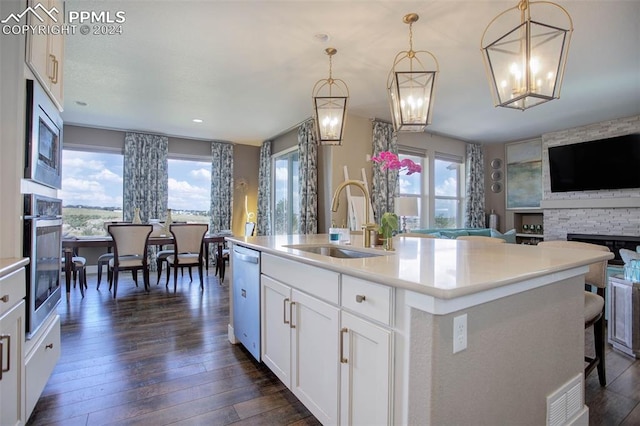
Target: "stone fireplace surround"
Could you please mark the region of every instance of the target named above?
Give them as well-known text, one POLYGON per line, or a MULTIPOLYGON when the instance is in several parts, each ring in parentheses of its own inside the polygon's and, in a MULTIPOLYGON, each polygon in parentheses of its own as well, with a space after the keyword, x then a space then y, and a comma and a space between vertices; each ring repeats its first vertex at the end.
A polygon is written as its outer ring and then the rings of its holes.
POLYGON ((548 152, 548 147, 564 145, 618 136, 640 131, 640 116, 634 116, 546 134, 542 136, 543 199, 541 205, 544 215, 544 240, 566 240, 568 234, 587 234, 598 236, 640 237, 640 188, 614 190, 582 191, 551 193, 550 186, 548 152))

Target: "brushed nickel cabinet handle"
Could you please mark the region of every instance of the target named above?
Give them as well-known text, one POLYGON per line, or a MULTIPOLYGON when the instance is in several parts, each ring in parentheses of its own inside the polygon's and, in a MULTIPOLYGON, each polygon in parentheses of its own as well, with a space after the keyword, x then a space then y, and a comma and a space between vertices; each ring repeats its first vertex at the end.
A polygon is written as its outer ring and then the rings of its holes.
POLYGON ((297 327, 293 324, 293 306, 294 306, 296 302, 291 301, 289 306, 290 324, 290 328, 293 329, 297 327))
POLYGON ((340 331, 340 362, 345 364, 348 363, 348 359, 344 357, 344 334, 349 332, 348 328, 342 328, 340 331))
POLYGON ((366 300, 366 296, 364 295, 356 295, 356 297, 355 298, 357 303, 361 303, 366 300))
POLYGON ((291 301, 290 300, 289 298, 285 298, 283 301, 283 320, 284 324, 290 324, 290 322, 291 321, 287 320, 286 312, 286 308, 287 302, 291 301))
POLYGON ((2 373, 10 371, 11 351, 11 335, 0 335, 0 357, 4 357, 3 356, 3 346, 2 341, 5 340, 7 341, 7 357, 6 355, 7 363, 7 369, 4 368, 4 359, 0 358, 0 379, 2 379, 2 373))
POLYGON ((1 301, 5 303, 9 302, 9 296, 10 295, 7 294, 3 295, 0 299, 1 301))
POLYGON ((52 80, 52 84, 57 84, 58 82, 58 74, 59 64, 58 60, 57 60, 54 55, 54 60, 53 58, 54 64, 54 76, 52 80))

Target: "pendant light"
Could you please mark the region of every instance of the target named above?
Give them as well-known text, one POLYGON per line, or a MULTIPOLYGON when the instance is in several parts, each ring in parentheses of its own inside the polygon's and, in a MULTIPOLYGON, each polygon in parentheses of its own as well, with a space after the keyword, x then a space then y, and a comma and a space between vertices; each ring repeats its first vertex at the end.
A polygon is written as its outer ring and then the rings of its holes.
POLYGON ((332 57, 337 53, 336 49, 331 47, 324 50, 329 57, 329 78, 320 80, 315 83, 313 90, 313 95, 314 111, 317 135, 318 142, 322 145, 341 145, 343 137, 346 115, 347 102, 349 95, 348 87, 343 80, 332 78, 332 57))
POLYGON ((403 16, 403 22, 409 25, 409 50, 399 52, 396 56, 391 70, 388 77, 387 86, 394 129, 398 131, 424 131, 425 127, 431 123, 431 119, 434 96, 434 90, 439 67, 436 57, 428 51, 414 51, 412 25, 420 18, 417 14, 411 13, 403 16), (429 71, 426 67, 428 64, 431 68, 429 71))
POLYGON ((553 2, 521 0, 518 5, 503 12, 494 18, 486 28, 481 40, 481 48, 495 106, 498 106, 523 110, 560 97, 560 91, 565 69, 571 36, 573 29, 571 17, 565 9, 553 2), (534 6, 536 14, 544 16, 546 23, 531 17, 534 6))

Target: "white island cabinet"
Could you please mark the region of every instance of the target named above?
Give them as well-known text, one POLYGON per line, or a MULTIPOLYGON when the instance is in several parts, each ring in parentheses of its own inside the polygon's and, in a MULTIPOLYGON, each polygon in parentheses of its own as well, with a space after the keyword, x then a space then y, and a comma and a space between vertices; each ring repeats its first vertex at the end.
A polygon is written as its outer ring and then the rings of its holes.
POLYGON ((588 407, 584 404, 583 377, 584 336, 583 311, 584 276, 589 264, 611 258, 611 253, 575 250, 564 250, 507 244, 475 244, 463 241, 397 237, 394 252, 364 248, 356 237, 353 246, 333 247, 370 253, 377 256, 340 258, 298 249, 291 245, 328 245, 328 235, 299 236, 228 238, 232 243, 262 251, 261 300, 262 359, 323 424, 417 424, 426 425, 449 424, 588 424, 588 407), (564 410, 556 410, 565 399, 574 402, 564 410))
POLYGON ((281 380, 309 409, 323 424, 336 424, 338 420, 338 347, 339 309, 321 299, 338 300, 338 274, 264 254, 262 258, 262 274, 261 278, 262 296, 262 359, 281 380), (298 290, 307 289, 309 293, 298 290))
POLYGON ((24 346, 25 338, 25 304, 24 299, 26 291, 24 265, 28 263, 26 259, 0 259, 0 371, 0 425, 22 425, 26 423, 25 399, 24 401, 25 387, 24 346))

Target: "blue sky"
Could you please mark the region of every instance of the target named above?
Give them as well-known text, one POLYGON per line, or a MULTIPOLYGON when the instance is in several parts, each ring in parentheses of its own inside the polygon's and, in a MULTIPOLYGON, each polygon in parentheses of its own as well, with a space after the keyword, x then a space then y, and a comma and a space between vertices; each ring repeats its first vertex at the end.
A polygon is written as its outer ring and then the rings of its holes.
MULTIPOLYGON (((78 205, 109 207, 122 207, 123 167, 123 156, 119 154, 112 154, 77 151, 63 150, 63 168, 61 197, 64 205, 78 205)), ((169 159, 169 208, 176 210, 203 210, 208 211, 210 207, 210 163, 169 159)))

